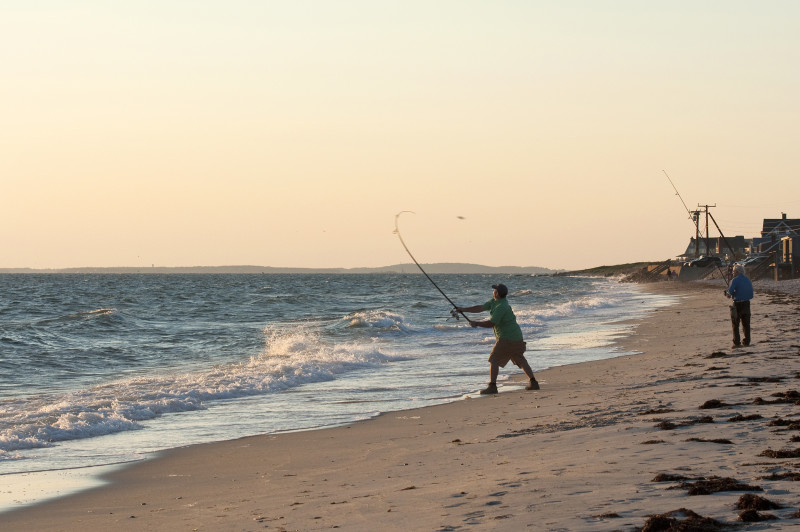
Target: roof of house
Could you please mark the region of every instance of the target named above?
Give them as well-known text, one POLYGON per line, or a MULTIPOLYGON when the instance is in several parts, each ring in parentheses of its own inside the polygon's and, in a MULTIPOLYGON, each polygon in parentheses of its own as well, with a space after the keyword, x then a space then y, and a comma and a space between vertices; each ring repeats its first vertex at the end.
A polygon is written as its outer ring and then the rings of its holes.
MULTIPOLYGON (((735 250, 742 250, 751 246, 751 240, 739 235, 740 236, 726 237, 728 244, 735 250)), ((723 252, 727 252, 727 247, 721 237, 716 236, 709 239, 709 247, 711 251, 716 251, 718 243, 723 252)), ((690 236, 690 241, 685 251, 681 256, 686 256, 693 255, 695 251, 695 238, 690 236)), ((708 254, 708 253, 705 249, 706 241, 705 237, 701 237, 699 246, 701 253, 708 254)))
MULTIPOLYGON (((738 248, 742 248, 749 247, 752 239, 748 239, 740 235, 730 237, 726 237, 727 242, 732 246, 730 247, 738 248)), ((723 243, 724 246, 724 240, 723 243)))
POLYGON ((777 219, 764 219, 761 233, 763 238, 773 233, 778 234, 794 234, 792 235, 800 234, 800 219, 788 219, 784 214, 784 217, 777 219))

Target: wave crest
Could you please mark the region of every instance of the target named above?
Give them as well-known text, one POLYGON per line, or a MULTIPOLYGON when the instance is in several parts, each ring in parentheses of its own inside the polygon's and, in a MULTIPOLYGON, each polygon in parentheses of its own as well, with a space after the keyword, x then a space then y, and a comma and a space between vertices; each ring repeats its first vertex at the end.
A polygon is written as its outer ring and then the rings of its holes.
POLYGON ((131 378, 98 386, 79 392, 35 396, 20 400, 0 401, 0 460, 15 459, 10 451, 48 447, 59 441, 88 438, 143 428, 140 422, 171 413, 206 409, 210 401, 259 395, 277 392, 309 383, 333 380, 336 375, 363 368, 375 367, 402 358, 385 354, 372 342, 325 343, 319 334, 303 329, 288 331, 284 328, 270 327, 265 330, 265 346, 262 352, 238 363, 220 365, 203 371, 131 378))
POLYGON ((375 328, 383 330, 396 330, 404 332, 408 332, 412 329, 405 323, 403 315, 387 311, 379 310, 370 310, 368 311, 360 311, 349 314, 344 319, 347 323, 346 327, 357 328, 361 327, 368 328, 375 328))

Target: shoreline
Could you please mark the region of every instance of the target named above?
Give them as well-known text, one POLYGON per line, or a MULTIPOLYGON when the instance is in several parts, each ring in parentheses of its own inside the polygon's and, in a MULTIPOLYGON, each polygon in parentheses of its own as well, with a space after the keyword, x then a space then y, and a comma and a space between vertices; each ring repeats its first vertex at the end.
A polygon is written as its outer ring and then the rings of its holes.
MULTIPOLYGON (((775 316, 781 305, 798 305, 797 295, 773 295, 758 287, 754 308, 754 346, 732 352, 726 304, 716 285, 659 283, 643 288, 680 296, 682 303, 661 309, 642 321, 632 335, 616 342, 623 348, 641 353, 559 367, 536 373, 543 390, 529 393, 505 382, 498 396, 472 398, 447 404, 387 413, 355 424, 326 429, 250 437, 168 450, 151 459, 112 472, 106 486, 3 513, 3 523, 11 529, 59 530, 84 529, 259 529, 281 527, 309 530, 329 528, 451 529, 489 525, 499 519, 515 528, 601 530, 643 526, 648 516, 684 507, 724 522, 735 522, 737 514, 730 506, 742 494, 735 492, 688 498, 683 490, 666 490, 667 485, 652 482, 655 473, 735 477, 746 484, 762 484, 760 495, 796 507, 771 512, 785 518, 800 505, 800 490, 786 481, 758 480, 766 461, 776 469, 791 469, 791 462, 756 457, 764 449, 790 446, 788 436, 762 427, 769 419, 739 423, 725 421, 735 411, 757 408, 790 417, 791 404, 751 406, 740 397, 756 391, 764 398, 792 387, 791 380, 752 383, 731 370, 742 369, 758 378, 792 375, 798 351, 786 334, 777 338, 765 333, 798 328, 797 312, 785 320, 775 316), (719 396, 729 409, 697 411, 699 406, 719 396), (768 364, 754 364, 747 358, 777 352, 784 354, 767 357, 768 364), (733 430, 732 444, 708 443, 733 430), (688 423, 693 417, 711 414, 715 423, 688 423), (654 428, 663 419, 679 425, 673 431, 654 428), (699 441, 685 441, 689 433, 699 441), (700 322, 700 331, 689 327, 700 322)), ((524 375, 512 377, 521 387, 524 375)))

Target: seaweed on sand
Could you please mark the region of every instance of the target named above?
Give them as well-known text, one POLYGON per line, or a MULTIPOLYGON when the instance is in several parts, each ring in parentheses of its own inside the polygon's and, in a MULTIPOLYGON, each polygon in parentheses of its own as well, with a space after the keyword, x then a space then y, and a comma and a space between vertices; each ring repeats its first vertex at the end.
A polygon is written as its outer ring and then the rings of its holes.
POLYGON ((800 481, 800 473, 796 472, 784 472, 780 473, 774 472, 769 475, 762 477, 765 480, 770 480, 774 481, 781 480, 796 481, 800 481))
POLYGON ((653 478, 652 482, 674 482, 679 481, 692 480, 690 478, 679 474, 659 473, 653 478))
POLYGON ((736 504, 736 508, 740 510, 765 510, 778 509, 782 508, 782 505, 769 500, 763 497, 750 493, 746 493, 740 497, 736 504))
POLYGON ((796 458, 800 457, 800 448, 796 449, 784 450, 776 450, 768 449, 760 453, 759 456, 763 456, 771 458, 796 458))
POLYGON ((800 404, 800 393, 795 390, 791 390, 789 391, 772 394, 771 397, 775 397, 778 399, 772 400, 765 400, 761 397, 757 397, 753 400, 753 404, 759 405, 770 404, 800 404))
POLYGON ((764 417, 759 414, 746 415, 738 414, 728 419, 729 422, 735 422, 748 421, 762 419, 764 417))
POLYGON ((649 517, 645 524, 640 530, 643 532, 715 532, 727 530, 730 526, 708 517, 703 517, 691 510, 681 508, 681 509, 663 514, 653 515, 649 517))
POLYGON ((764 491, 760 486, 753 486, 742 483, 732 478, 712 476, 706 479, 702 479, 691 482, 683 482, 678 486, 667 489, 686 489, 689 495, 709 495, 716 492, 733 491, 764 491))
POLYGON ((739 520, 743 522, 758 522, 770 520, 774 520, 778 519, 775 515, 769 514, 763 514, 753 509, 743 510, 739 515, 739 520))
POLYGON ((727 444, 732 445, 733 443, 731 440, 722 438, 716 439, 694 438, 690 438, 684 441, 689 442, 703 442, 708 443, 727 444))
POLYGON ((718 399, 713 399, 707 401, 698 408, 703 409, 712 409, 721 408, 731 406, 718 399))

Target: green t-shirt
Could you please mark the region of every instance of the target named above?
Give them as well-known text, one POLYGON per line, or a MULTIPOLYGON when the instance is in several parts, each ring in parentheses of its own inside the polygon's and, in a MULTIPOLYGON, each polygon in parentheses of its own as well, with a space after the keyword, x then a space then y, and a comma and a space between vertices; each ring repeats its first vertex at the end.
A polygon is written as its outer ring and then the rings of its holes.
POLYGON ((512 341, 519 341, 523 340, 522 331, 517 323, 516 318, 507 300, 504 298, 498 300, 492 299, 483 304, 484 310, 490 311, 490 320, 494 325, 493 330, 496 337, 512 341))

